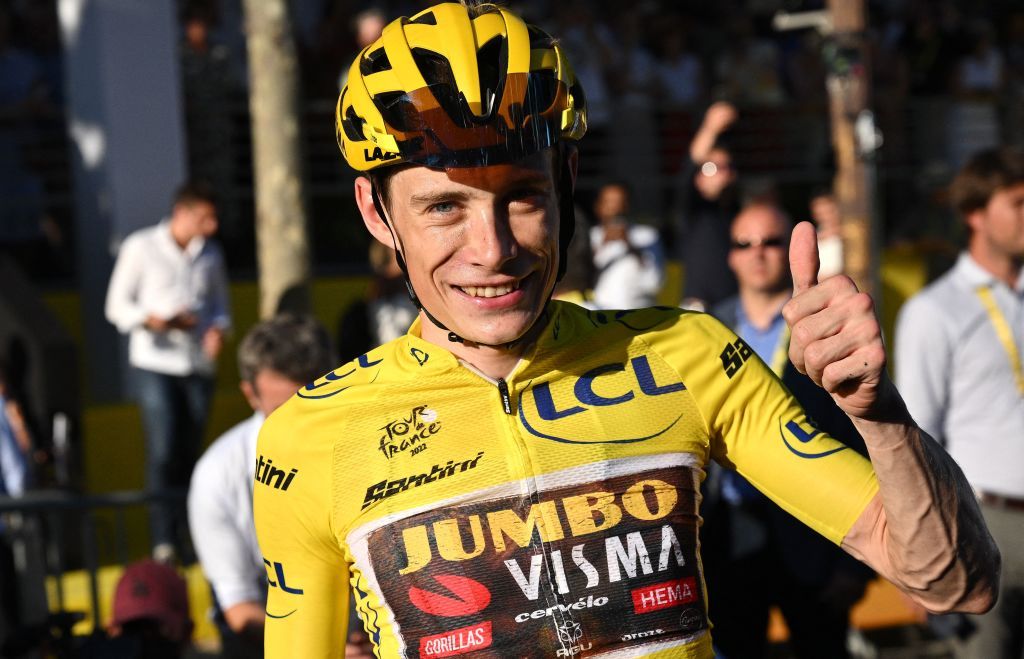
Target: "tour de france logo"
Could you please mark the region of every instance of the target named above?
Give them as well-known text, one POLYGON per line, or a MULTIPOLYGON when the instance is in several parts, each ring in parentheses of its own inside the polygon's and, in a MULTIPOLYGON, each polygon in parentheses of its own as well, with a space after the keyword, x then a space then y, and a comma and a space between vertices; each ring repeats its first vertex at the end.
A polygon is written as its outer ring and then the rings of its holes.
POLYGON ((426 405, 421 405, 412 409, 408 416, 389 422, 379 430, 383 433, 379 439, 379 449, 385 458, 389 460, 402 453, 408 452, 410 456, 418 454, 428 448, 427 439, 433 437, 441 430, 442 424, 438 417, 438 413, 426 405))

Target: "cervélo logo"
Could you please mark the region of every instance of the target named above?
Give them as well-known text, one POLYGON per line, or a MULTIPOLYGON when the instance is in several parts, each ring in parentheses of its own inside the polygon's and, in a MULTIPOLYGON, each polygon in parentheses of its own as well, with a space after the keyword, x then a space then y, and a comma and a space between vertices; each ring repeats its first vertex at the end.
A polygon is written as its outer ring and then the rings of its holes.
POLYGON ((427 448, 426 439, 431 437, 441 430, 441 425, 436 411, 429 409, 425 404, 412 409, 408 416, 388 423, 380 429, 383 433, 379 440, 379 449, 385 457, 389 460, 398 454, 409 450, 411 456, 421 452, 427 448))
POLYGON ((362 508, 367 508, 370 504, 395 495, 406 490, 449 477, 455 474, 467 471, 475 468, 484 452, 480 451, 475 458, 459 462, 449 460, 445 465, 437 464, 433 465, 429 472, 417 474, 393 480, 383 480, 367 488, 362 508))

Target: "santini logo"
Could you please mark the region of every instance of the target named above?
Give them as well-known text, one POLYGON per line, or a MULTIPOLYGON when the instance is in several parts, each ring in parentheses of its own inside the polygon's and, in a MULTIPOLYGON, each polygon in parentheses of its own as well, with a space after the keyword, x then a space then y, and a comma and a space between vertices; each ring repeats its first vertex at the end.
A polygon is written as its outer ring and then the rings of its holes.
POLYGON ((362 508, 364 509, 374 502, 387 498, 404 491, 451 476, 456 473, 460 473, 475 468, 478 462, 484 453, 480 451, 474 459, 457 462, 449 460, 446 464, 434 464, 429 472, 417 474, 394 480, 385 480, 371 486, 367 489, 362 508))
POLYGON ((284 470, 273 466, 273 461, 260 455, 256 464, 255 481, 263 484, 275 489, 286 491, 289 487, 299 470, 294 468, 287 472, 284 470))

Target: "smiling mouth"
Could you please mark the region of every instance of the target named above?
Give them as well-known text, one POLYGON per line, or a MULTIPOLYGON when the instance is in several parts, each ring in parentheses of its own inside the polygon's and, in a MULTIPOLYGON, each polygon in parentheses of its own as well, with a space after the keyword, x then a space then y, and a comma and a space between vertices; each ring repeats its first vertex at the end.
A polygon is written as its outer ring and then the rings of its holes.
POLYGON ((494 298, 506 295, 518 289, 520 285, 520 281, 515 281, 510 284, 498 286, 455 286, 462 292, 472 297, 481 298, 494 298))

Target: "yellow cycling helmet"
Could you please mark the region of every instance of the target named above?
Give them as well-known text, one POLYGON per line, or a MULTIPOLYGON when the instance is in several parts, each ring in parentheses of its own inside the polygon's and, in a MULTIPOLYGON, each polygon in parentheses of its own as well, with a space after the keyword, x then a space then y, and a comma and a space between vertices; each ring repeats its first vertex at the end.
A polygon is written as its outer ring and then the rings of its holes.
POLYGON ((342 153, 350 166, 361 172, 406 162, 435 167, 471 167, 515 161, 565 140, 579 140, 586 131, 585 97, 561 47, 547 34, 504 9, 490 4, 470 7, 456 2, 433 6, 411 17, 398 19, 386 26, 380 38, 361 52, 351 66, 346 87, 342 89, 336 109, 336 132, 342 153))

